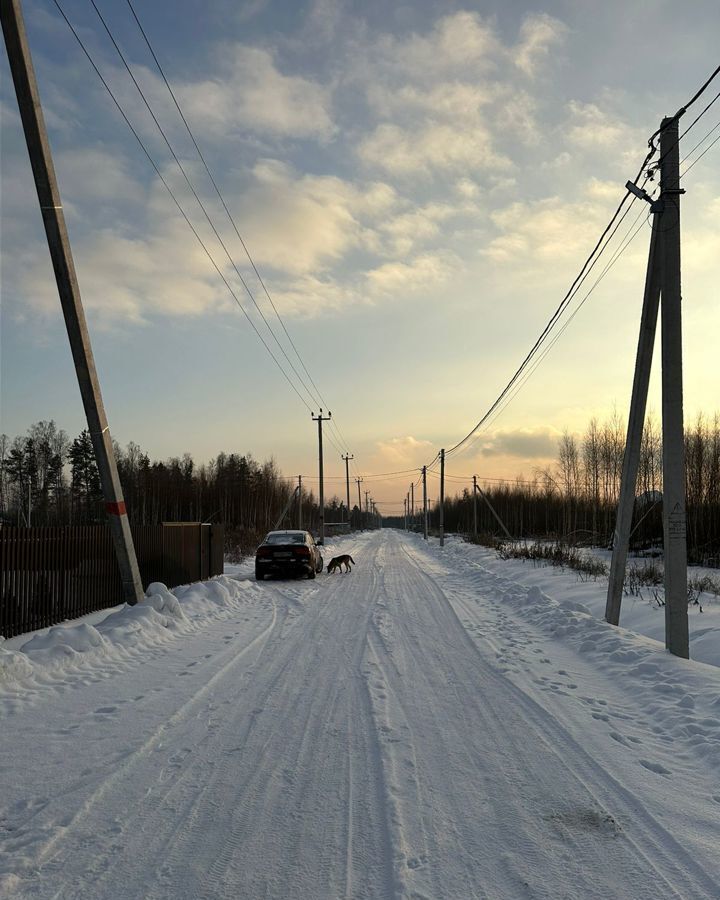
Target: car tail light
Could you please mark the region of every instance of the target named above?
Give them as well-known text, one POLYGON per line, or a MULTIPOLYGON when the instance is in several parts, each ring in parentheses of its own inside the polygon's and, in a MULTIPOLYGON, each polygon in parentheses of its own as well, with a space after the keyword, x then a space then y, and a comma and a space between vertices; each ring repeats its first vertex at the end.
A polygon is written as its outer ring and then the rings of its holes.
POLYGON ((272 554, 271 548, 262 546, 257 550, 257 557, 263 558, 270 557, 272 554))
POLYGON ((310 548, 306 545, 294 548, 295 555, 299 557, 310 557, 310 548))

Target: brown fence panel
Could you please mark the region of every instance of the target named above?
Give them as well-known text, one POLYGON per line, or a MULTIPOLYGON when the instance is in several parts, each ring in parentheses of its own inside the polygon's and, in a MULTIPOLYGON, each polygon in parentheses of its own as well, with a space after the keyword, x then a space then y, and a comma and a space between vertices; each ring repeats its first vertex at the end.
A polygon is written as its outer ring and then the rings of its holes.
MULTIPOLYGON (((110 530, 104 524, 60 527, 0 527, 0 635, 10 637, 120 604, 123 600, 122 586, 110 530)), ((169 588, 223 574, 224 526, 194 523, 165 523, 161 525, 137 526, 132 529, 144 589, 154 582, 162 582, 169 588)))
POLYGON ((209 558, 209 572, 208 577, 218 576, 224 574, 224 526, 220 525, 209 525, 205 526, 209 534, 210 541, 209 558))

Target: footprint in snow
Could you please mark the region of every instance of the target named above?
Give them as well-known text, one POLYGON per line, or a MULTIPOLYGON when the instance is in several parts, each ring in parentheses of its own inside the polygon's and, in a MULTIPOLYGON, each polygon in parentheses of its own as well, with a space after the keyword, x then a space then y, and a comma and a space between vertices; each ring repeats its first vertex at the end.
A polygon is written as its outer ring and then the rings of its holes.
POLYGON ((640 764, 647 769, 658 774, 670 776, 672 772, 660 764, 647 759, 638 759, 640 764))

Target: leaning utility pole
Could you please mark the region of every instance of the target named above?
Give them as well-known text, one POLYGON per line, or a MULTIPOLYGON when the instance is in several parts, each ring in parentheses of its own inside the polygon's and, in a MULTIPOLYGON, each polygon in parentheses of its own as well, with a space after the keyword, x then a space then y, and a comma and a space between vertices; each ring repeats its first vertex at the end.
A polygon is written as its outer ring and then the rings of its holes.
POLYGON ((474 474, 473 479, 473 533, 475 538, 477 539, 478 533, 477 508, 477 478, 474 474))
POLYGON ((325 525, 324 514, 324 487, 323 464, 322 427, 322 422, 332 419, 330 410, 327 417, 323 417, 321 407, 317 418, 311 411, 311 419, 318 422, 319 458, 319 537, 318 544, 324 545, 324 529, 325 525))
POLYGON ((661 168, 661 194, 664 204, 661 220, 661 347, 662 371, 663 497, 665 617, 666 625, 666 648, 675 655, 689 659, 685 485, 681 303, 680 218, 680 197, 683 192, 680 188, 678 118, 663 119, 660 138, 661 168))
POLYGON ((349 478, 349 460, 354 459, 354 455, 350 455, 349 453, 344 456, 341 453, 341 459, 345 460, 346 472, 346 489, 347 507, 348 525, 350 528, 350 501, 349 478))
POLYGON ((440 455, 440 497, 439 520, 440 546, 444 547, 444 480, 445 458, 445 450, 441 448, 440 455))
POLYGON ((94 450, 126 602, 133 605, 143 599, 143 588, 115 459, 74 265, 29 47, 22 15, 20 0, 1 0, 0 15, 9 62, 50 253, 90 435, 94 450))
POLYGON ((512 537, 505 524, 491 503, 487 495, 482 490, 474 478, 474 491, 482 497, 494 517, 504 532, 508 540, 512 541, 512 537))
POLYGON ((427 491, 427 468, 424 464, 422 468, 423 496, 423 516, 424 540, 428 541, 428 514, 427 491))
POLYGON ((653 202, 646 192, 629 182, 627 186, 630 191, 650 203, 652 212, 657 214, 653 223, 626 445, 606 607, 606 621, 618 625, 631 524, 653 346, 659 305, 661 312, 662 416, 663 453, 663 513, 666 646, 674 655, 689 659, 689 635, 687 605, 687 566, 682 363, 680 236, 680 190, 678 119, 678 115, 662 120, 660 131, 660 156, 661 190, 659 202, 653 202))

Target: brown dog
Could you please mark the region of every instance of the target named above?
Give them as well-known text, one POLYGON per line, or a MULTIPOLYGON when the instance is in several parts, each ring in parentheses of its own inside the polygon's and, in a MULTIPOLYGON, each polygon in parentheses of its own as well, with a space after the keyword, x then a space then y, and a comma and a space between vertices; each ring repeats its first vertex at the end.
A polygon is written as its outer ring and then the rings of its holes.
POLYGON ((350 571, 351 569, 350 563, 355 564, 353 559, 348 553, 334 558, 327 564, 327 572, 330 573, 337 569, 342 572, 341 566, 344 564, 346 568, 345 571, 350 571))

